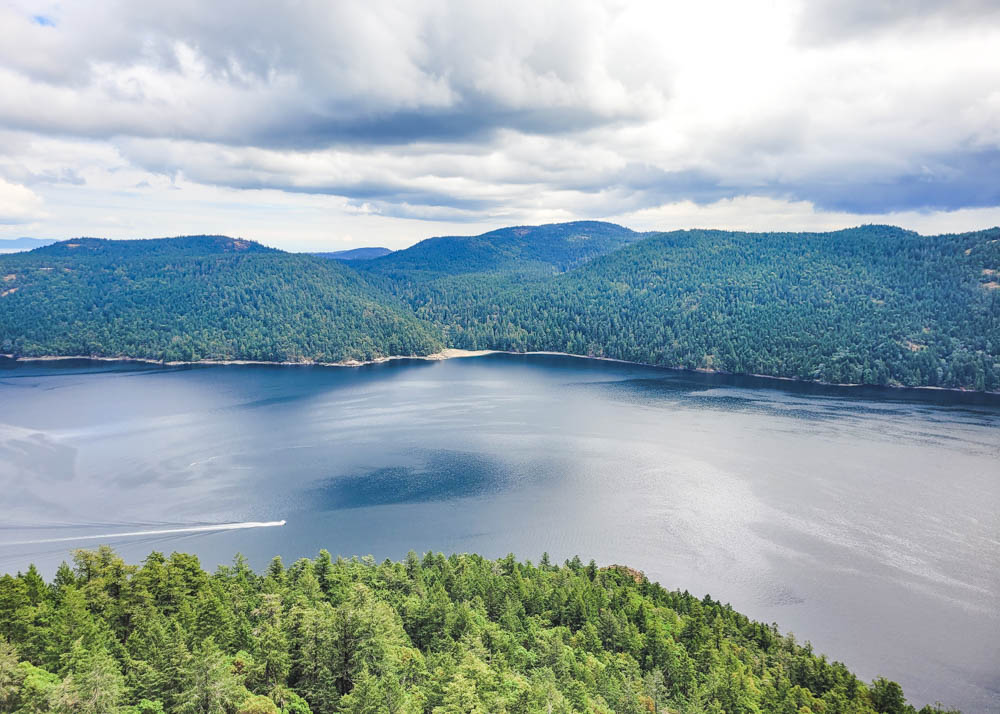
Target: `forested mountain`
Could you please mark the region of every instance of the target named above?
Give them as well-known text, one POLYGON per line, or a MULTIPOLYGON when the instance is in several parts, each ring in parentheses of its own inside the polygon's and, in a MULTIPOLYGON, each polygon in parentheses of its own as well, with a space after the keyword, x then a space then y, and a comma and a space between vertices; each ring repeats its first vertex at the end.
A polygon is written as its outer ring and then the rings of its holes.
MULTIPOLYGON (((847 383, 922 385, 1000 390, 1000 229, 957 235, 927 237, 893 227, 869 226, 830 233, 753 234, 717 231, 680 231, 653 235, 559 275, 540 277, 493 270, 473 274, 463 268, 441 276, 438 260, 425 269, 405 250, 391 256, 396 269, 387 287, 411 304, 419 316, 442 326, 450 346, 474 349, 543 350, 609 357, 661 365, 847 383)), ((377 260, 370 267, 383 274, 377 260)))
POLYGON ((360 248, 350 249, 340 251, 312 253, 312 255, 324 258, 348 261, 356 260, 357 261, 369 260, 387 255, 393 252, 389 249, 382 247, 364 247, 360 248))
POLYGON ((140 567, 126 564, 109 549, 77 552, 73 569, 64 564, 49 585, 34 571, 0 578, 0 712, 100 714, 216 713, 235 714, 379 713, 476 714, 647 714, 651 713, 912 714, 898 685, 880 678, 866 686, 841 663, 831 662, 769 625, 760 624, 709 598, 668 591, 628 568, 585 566, 577 558, 561 566, 517 562, 512 555, 493 562, 474 555, 409 555, 403 563, 332 559, 327 551, 286 568, 277 557, 263 575, 254 574, 241 558, 209 575, 193 555, 152 553, 140 567))
POLYGON ((0 259, 0 351, 20 355, 71 355, 124 356, 167 360, 234 359, 281 361, 318 361, 363 360, 392 355, 427 354, 442 347, 438 334, 390 296, 375 290, 341 262, 280 252, 252 242, 218 236, 195 236, 172 239, 125 241, 79 239, 0 259))
POLYGON ((507 273, 514 274, 535 273, 546 275, 567 270, 597 256, 606 254, 640 238, 642 234, 614 224, 594 221, 504 228, 476 236, 440 237, 424 240, 409 248, 372 261, 361 267, 370 273, 396 279, 426 278, 475 273, 507 273))
POLYGON ((170 238, 129 240, 112 240, 84 237, 57 242, 36 251, 35 255, 45 257, 69 257, 78 258, 97 257, 108 260, 127 260, 157 257, 169 257, 200 256, 216 254, 242 254, 275 253, 279 251, 256 242, 219 235, 195 235, 170 238))
POLYGON ((924 236, 889 226, 868 226, 830 233, 746 233, 696 230, 642 235, 608 223, 581 222, 505 229, 477 236, 427 239, 405 250, 369 260, 340 261, 280 252, 249 241, 214 236, 142 241, 73 240, 0 259, 0 351, 22 355, 73 354, 182 359, 340 360, 429 353, 443 346, 474 349, 537 350, 610 357, 659 365, 847 383, 1000 389, 1000 228, 958 235, 924 236))

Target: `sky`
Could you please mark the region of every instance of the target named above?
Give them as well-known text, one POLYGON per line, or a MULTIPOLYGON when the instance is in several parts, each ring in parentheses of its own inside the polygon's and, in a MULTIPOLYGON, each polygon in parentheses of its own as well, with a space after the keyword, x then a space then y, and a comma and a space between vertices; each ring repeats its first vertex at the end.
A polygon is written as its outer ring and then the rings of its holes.
POLYGON ((638 230, 709 228, 760 230, 828 230, 866 223, 891 223, 925 233, 959 232, 1000 225, 1000 3, 995 0, 801 0, 673 2, 506 0, 502 3, 468 1, 170 0, 61 2, 0 0, 0 237, 152 237, 204 233, 238 235, 290 250, 330 250, 376 244, 398 249, 433 235, 475 234, 503 226, 585 219, 611 220, 638 230))

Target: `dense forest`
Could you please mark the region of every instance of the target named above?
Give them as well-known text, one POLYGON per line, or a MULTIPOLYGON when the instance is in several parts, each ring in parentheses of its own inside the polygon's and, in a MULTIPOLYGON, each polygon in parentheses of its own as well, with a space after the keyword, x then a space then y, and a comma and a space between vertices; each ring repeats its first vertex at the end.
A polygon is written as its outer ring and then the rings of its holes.
MULTIPOLYGON (((898 684, 879 678, 869 685, 773 626, 754 622, 719 602, 665 589, 626 567, 599 568, 574 559, 556 567, 544 555, 539 564, 517 562, 512 555, 494 562, 475 555, 410 554, 404 562, 332 559, 327 551, 287 567, 276 557, 263 575, 255 574, 241 558, 209 575, 193 555, 152 553, 140 567, 126 564, 108 548, 76 552, 73 568, 63 563, 50 584, 34 569, 0 578, 0 712, 88 714, 306 714, 310 712, 473 714, 649 714, 661 713, 913 714, 898 684)), ((925 706, 923 714, 942 710, 925 706)))
POLYGON ((889 226, 867 226, 829 233, 747 233, 697 230, 642 234, 609 223, 579 222, 544 226, 507 228, 478 236, 432 238, 384 256, 333 260, 276 251, 248 241, 208 236, 142 241, 73 240, 0 259, 0 352, 21 356, 62 355, 128 356, 170 360, 233 359, 336 362, 399 355, 426 355, 443 347, 556 352, 608 357, 659 365, 831 382, 1000 390, 1000 228, 958 235, 925 236, 889 226))
POLYGON ((457 275, 496 274, 545 277, 577 267, 598 256, 610 253, 641 238, 642 234, 614 224, 589 221, 529 227, 514 227, 501 229, 477 236, 459 236, 431 238, 420 242, 411 247, 371 261, 364 266, 368 274, 384 276, 394 281, 412 282, 457 275))
POLYGON ((232 359, 275 361, 318 361, 367 360, 390 355, 428 354, 442 347, 435 329, 417 319, 408 307, 366 283, 356 272, 337 261, 281 252, 250 242, 209 235, 174 239, 134 241, 74 240, 0 259, 0 352, 23 356, 58 355, 124 356, 167 360, 232 359))
MULTIPOLYGON (((460 348, 566 352, 693 369, 705 369, 843 383, 1000 389, 1000 229, 952 236, 927 237, 893 227, 869 226, 831 233, 754 234, 717 231, 681 231, 651 235, 558 273, 515 272, 503 262, 471 270, 465 252, 442 263, 459 266, 444 276, 419 266, 408 269, 407 254, 424 244, 357 267, 375 276, 373 281, 409 302, 420 317, 441 327, 448 345, 460 348)), ((472 257, 481 254, 479 247, 467 251, 472 257)))

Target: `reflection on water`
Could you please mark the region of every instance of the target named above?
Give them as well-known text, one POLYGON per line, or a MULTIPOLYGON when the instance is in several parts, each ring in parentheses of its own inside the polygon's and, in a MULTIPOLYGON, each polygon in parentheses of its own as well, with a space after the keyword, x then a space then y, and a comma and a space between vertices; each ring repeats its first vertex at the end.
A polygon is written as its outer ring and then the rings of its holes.
POLYGON ((293 560, 319 551, 401 558, 408 550, 475 551, 491 556, 571 558, 633 564, 664 584, 719 598, 758 619, 777 622, 867 677, 882 674, 899 680, 916 702, 939 700, 973 711, 1000 711, 1000 522, 1000 404, 995 396, 875 389, 842 389, 719 375, 702 375, 559 357, 497 355, 442 363, 400 362, 357 369, 244 367, 171 368, 115 363, 0 364, 0 570, 22 570, 32 560, 49 573, 68 555, 68 544, 2 545, 18 541, 233 522, 288 519, 287 526, 254 531, 171 534, 118 539, 114 544, 131 561, 154 549, 193 551, 209 568, 241 551, 259 568, 276 553, 293 560))

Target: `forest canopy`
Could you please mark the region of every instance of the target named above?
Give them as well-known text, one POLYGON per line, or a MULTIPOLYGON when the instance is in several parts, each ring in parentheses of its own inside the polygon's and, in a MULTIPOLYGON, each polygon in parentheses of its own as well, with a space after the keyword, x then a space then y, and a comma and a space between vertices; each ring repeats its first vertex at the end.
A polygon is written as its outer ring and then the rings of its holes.
MULTIPOLYGON (((102 714, 277 714, 390 712, 439 714, 570 713, 783 714, 914 714, 897 683, 880 678, 869 684, 774 626, 755 622, 710 597, 668 590, 624 566, 597 567, 574 558, 559 566, 543 556, 537 565, 509 556, 493 561, 474 555, 409 554, 403 562, 332 558, 327 551, 287 566, 276 557, 263 574, 254 573, 242 557, 208 574, 194 555, 153 553, 139 566, 126 564, 109 548, 76 551, 73 567, 64 563, 48 584, 36 570, 0 577, 0 712, 102 714)), ((943 711, 925 706, 921 714, 943 711)))

